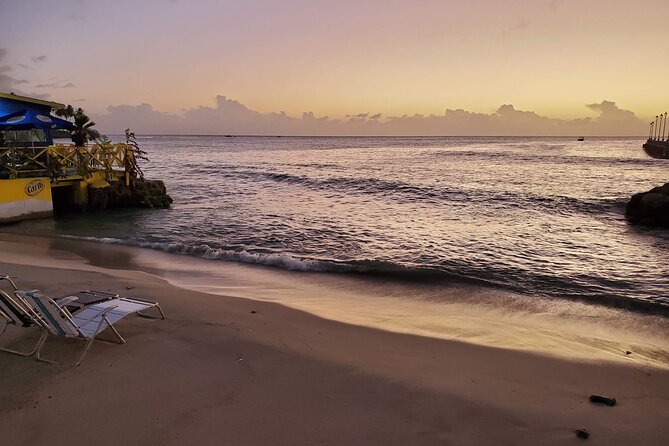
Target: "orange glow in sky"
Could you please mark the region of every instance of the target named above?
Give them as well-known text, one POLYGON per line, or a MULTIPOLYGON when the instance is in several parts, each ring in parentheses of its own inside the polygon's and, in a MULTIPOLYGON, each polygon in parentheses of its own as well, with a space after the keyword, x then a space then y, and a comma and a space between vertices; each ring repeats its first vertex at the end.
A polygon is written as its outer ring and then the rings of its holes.
POLYGON ((504 103, 553 118, 570 119, 594 115, 585 105, 610 100, 645 120, 669 107, 669 32, 669 1, 651 0, 637 4, 619 0, 492 1, 488 0, 351 0, 149 1, 62 1, 56 9, 49 1, 28 0, 3 4, 0 19, 0 47, 6 51, 1 63, 0 92, 11 89, 85 107, 91 113, 103 113, 109 105, 150 103, 156 110, 173 113, 211 104, 216 95, 226 95, 261 113, 283 111, 295 117, 309 110, 320 116, 341 117, 362 112, 381 113, 386 117, 410 114, 443 114, 446 108, 491 113, 504 103), (49 14, 36 12, 48 8, 49 14))

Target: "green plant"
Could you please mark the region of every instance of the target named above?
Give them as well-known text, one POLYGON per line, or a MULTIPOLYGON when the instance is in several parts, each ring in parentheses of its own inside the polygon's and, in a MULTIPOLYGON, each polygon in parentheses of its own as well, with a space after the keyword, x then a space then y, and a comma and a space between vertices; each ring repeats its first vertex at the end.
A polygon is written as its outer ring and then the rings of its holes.
POLYGON ((64 170, 63 165, 60 160, 57 156, 52 155, 47 157, 47 163, 46 161, 47 168, 50 178, 52 182, 58 182, 59 179, 67 176, 64 170))
POLYGON ((84 146, 88 141, 100 138, 101 134, 97 130, 92 128, 96 124, 85 113, 82 108, 73 109, 72 105, 68 105, 65 107, 55 111, 56 116, 68 119, 73 119, 73 124, 74 128, 70 131, 71 138, 77 147, 84 146))
POLYGON ((128 173, 131 179, 131 183, 134 188, 134 183, 137 178, 141 181, 145 180, 143 172, 138 164, 138 161, 149 161, 147 154, 139 146, 136 140, 135 134, 128 129, 125 130, 126 139, 126 145, 129 146, 124 160, 126 172, 128 173))
POLYGON ((66 106, 66 107, 59 109, 55 110, 55 115, 59 117, 69 119, 69 118, 73 118, 75 114, 75 111, 71 104, 66 106))
POLYGON ((95 149, 99 155, 98 158, 101 162, 104 170, 105 180, 109 182, 114 178, 113 164, 112 162, 114 155, 113 153, 114 149, 113 143, 106 135, 102 134, 96 139, 95 145, 95 149))
POLYGON ((75 154, 77 173, 84 179, 92 177, 91 160, 90 155, 83 146, 78 146, 75 150, 75 154))
POLYGON ((96 124, 84 112, 80 107, 75 113, 73 117, 74 119, 74 127, 71 132, 72 136, 72 141, 79 147, 83 146, 90 140, 100 137, 100 133, 96 130, 91 128, 96 124))

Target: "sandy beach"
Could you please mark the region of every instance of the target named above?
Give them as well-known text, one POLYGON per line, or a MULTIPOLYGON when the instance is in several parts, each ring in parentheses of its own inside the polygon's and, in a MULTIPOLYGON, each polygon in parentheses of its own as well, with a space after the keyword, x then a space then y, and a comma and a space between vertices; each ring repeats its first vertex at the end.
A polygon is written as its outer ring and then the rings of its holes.
MULTIPOLYGON (((96 266, 74 249, 56 249, 50 240, 1 234, 0 239, 0 273, 15 276, 20 287, 41 290, 55 297, 81 289, 96 289, 159 301, 168 319, 126 318, 117 327, 128 342, 124 345, 96 342, 80 368, 72 365, 82 345, 76 341, 50 338, 43 353, 62 362, 56 366, 4 353, 0 354, 0 431, 6 445, 119 445, 257 445, 261 444, 404 445, 569 444, 581 442, 574 430, 588 429, 588 444, 614 444, 661 445, 669 436, 669 370, 660 351, 656 363, 618 358, 589 360, 533 351, 525 351, 395 332, 334 321, 279 304, 240 297, 253 294, 253 279, 237 292, 210 294, 177 287, 159 276, 120 266, 124 261, 111 246, 95 245, 100 261, 96 266), (613 396, 619 403, 613 407, 593 404, 587 399, 592 393, 613 396)), ((36 339, 38 330, 10 327, 2 345, 23 346, 36 339)), ((258 283, 268 287, 264 269, 257 270, 258 283)))

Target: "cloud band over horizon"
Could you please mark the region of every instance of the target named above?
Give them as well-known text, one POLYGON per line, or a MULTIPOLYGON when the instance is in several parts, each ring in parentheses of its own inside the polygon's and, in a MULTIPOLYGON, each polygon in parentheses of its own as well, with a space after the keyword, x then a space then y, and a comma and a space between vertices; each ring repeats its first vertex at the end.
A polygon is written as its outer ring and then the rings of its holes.
POLYGON ((549 118, 530 111, 516 110, 513 105, 505 104, 492 113, 477 113, 459 109, 446 109, 443 115, 424 115, 420 114, 384 117, 381 113, 357 113, 347 115, 343 118, 317 117, 311 112, 304 112, 301 117, 291 116, 283 112, 262 113, 251 109, 237 101, 218 94, 215 107, 203 106, 186 110, 182 115, 158 111, 150 104, 108 106, 106 114, 93 116, 101 131, 115 134, 129 128, 138 133, 152 134, 271 135, 328 136, 524 136, 641 136, 647 132, 647 123, 638 118, 632 111, 619 108, 615 102, 604 100, 600 103, 586 104, 588 109, 599 114, 594 118, 565 119, 549 118))

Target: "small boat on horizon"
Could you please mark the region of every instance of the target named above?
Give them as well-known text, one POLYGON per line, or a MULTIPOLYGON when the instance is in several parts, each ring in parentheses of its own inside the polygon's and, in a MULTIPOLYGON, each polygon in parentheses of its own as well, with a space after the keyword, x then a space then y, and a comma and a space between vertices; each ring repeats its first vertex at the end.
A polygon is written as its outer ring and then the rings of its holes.
POLYGON ((584 141, 584 137, 582 136, 580 137, 579 138, 578 136, 577 141, 584 141))

